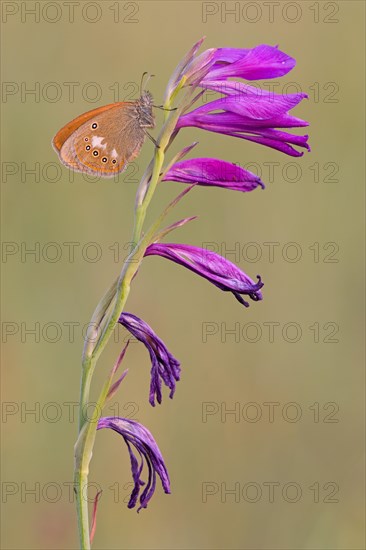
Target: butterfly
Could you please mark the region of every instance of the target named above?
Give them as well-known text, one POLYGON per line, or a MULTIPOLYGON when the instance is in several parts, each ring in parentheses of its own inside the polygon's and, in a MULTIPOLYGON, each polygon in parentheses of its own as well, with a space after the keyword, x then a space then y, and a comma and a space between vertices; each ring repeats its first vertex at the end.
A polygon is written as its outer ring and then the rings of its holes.
POLYGON ((152 93, 143 90, 140 99, 133 101, 118 102, 97 108, 80 115, 60 129, 53 139, 52 144, 62 163, 75 171, 106 177, 111 177, 123 171, 132 160, 137 157, 145 140, 146 135, 158 146, 153 137, 145 129, 155 127, 155 118, 152 111, 153 103, 152 93))

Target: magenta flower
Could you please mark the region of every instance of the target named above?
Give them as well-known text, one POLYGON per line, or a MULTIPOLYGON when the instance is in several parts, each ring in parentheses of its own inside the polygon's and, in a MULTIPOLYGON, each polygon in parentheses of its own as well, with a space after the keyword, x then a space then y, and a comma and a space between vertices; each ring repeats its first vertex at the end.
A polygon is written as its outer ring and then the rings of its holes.
POLYGON ((204 186, 214 186, 232 190, 247 191, 251 191, 259 186, 264 188, 264 185, 260 177, 246 170, 235 164, 213 158, 196 158, 189 160, 185 160, 175 163, 168 171, 163 178, 163 181, 175 181, 190 184, 194 183, 204 186))
POLYGON ((282 117, 281 122, 286 122, 286 126, 307 126, 308 123, 300 119, 293 117, 283 117, 284 114, 299 104, 301 100, 308 97, 306 93, 284 94, 277 94, 271 91, 264 90, 236 81, 212 81, 203 81, 200 86, 214 91, 226 95, 225 97, 204 105, 200 109, 201 112, 224 109, 253 119, 264 120, 276 117, 282 117), (293 124, 288 124, 289 119, 293 124))
MULTIPOLYGON (((311 150, 308 144, 308 135, 298 135, 282 129, 308 126, 308 122, 288 113, 308 96, 304 93, 288 94, 276 94, 229 78, 239 78, 249 80, 271 79, 283 76, 293 69, 296 63, 295 59, 273 46, 263 44, 251 49, 229 48, 210 49, 195 57, 202 41, 198 41, 178 66, 169 87, 170 92, 183 76, 186 78, 186 86, 193 86, 213 91, 225 96, 193 109, 184 111, 177 121, 176 132, 185 127, 193 127, 258 143, 295 157, 303 156, 301 149, 311 150)), ((265 187, 258 177, 223 160, 198 158, 175 163, 164 176, 165 181, 170 180, 209 186, 217 186, 235 190, 250 191, 259 185, 265 187)), ((203 93, 203 90, 191 104, 190 109, 203 93)))
POLYGON ((247 80, 255 80, 280 77, 286 74, 293 69, 296 64, 296 60, 284 53, 276 47, 263 44, 251 49, 227 48, 217 48, 214 57, 214 62, 206 78, 212 80, 220 80, 232 77, 236 77, 243 78, 247 80))
POLYGON ((123 438, 128 448, 131 464, 132 475, 134 483, 134 487, 129 500, 128 508, 134 508, 140 493, 141 487, 146 484, 141 478, 145 459, 148 469, 148 480, 139 500, 140 504, 138 511, 142 508, 146 508, 155 491, 156 483, 156 474, 160 477, 164 492, 170 494, 170 482, 168 473, 161 453, 151 433, 142 425, 134 421, 118 417, 101 417, 98 423, 97 429, 109 428, 120 434, 123 438), (134 453, 132 447, 135 448, 141 460, 141 464, 134 453))
POLYGON ((278 130, 278 128, 287 128, 308 126, 307 122, 287 113, 308 95, 303 93, 283 95, 255 88, 238 82, 228 81, 204 81, 201 85, 206 88, 226 94, 226 97, 207 103, 180 117, 177 124, 177 129, 190 126, 194 126, 206 130, 256 142, 278 150, 291 156, 302 156, 303 152, 298 151, 291 145, 295 145, 310 150, 308 143, 308 135, 301 136, 278 130))
POLYGON ((258 282, 256 283, 251 279, 235 265, 228 260, 213 252, 197 247, 188 245, 165 243, 153 243, 146 249, 145 256, 154 255, 159 255, 183 266, 204 278, 222 290, 232 292, 238 301, 248 308, 250 304, 242 298, 242 295, 248 295, 254 302, 263 299, 260 290, 263 286, 260 276, 257 276, 258 282))
POLYGON ((119 323, 125 327, 131 334, 145 345, 149 352, 151 360, 151 376, 149 401, 152 406, 155 406, 155 396, 160 405, 162 401, 162 390, 161 392, 162 381, 170 390, 169 398, 172 398, 175 391, 176 383, 180 378, 180 364, 168 350, 164 343, 155 333, 148 324, 133 314, 124 312, 119 319, 119 323))

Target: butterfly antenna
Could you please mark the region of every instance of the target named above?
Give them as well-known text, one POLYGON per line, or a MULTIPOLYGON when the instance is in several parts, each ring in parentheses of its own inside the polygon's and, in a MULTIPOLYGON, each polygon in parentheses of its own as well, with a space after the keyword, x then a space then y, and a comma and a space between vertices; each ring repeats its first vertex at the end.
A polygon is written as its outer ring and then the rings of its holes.
POLYGON ((140 95, 142 95, 142 89, 143 81, 145 77, 148 73, 145 71, 142 75, 140 83, 140 95))
POLYGON ((144 89, 146 89, 147 84, 152 77, 156 77, 155 76, 154 74, 149 74, 151 75, 148 75, 147 79, 144 85, 144 89))

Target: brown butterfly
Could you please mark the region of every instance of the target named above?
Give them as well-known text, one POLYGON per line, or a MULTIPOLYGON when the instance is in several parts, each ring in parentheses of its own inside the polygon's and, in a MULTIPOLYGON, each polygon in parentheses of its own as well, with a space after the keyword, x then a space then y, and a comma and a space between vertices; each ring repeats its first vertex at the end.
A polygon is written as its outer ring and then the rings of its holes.
POLYGON ((147 91, 143 91, 140 99, 134 101, 118 102, 95 109, 80 115, 62 128, 53 139, 52 144, 62 162, 68 167, 76 171, 106 177, 110 177, 125 170, 127 164, 137 157, 144 142, 146 135, 157 145, 153 137, 148 134, 146 128, 155 128, 155 119, 152 111, 153 101, 151 93, 147 91))

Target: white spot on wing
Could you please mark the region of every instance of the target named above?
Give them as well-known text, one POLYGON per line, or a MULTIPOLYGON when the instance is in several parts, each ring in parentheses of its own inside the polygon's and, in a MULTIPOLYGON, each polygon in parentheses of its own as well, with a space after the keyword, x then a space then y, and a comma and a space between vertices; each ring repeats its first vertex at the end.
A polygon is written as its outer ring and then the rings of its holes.
POLYGON ((102 143, 103 140, 104 142, 104 138, 100 136, 92 136, 92 147, 94 148, 99 147, 103 149, 103 150, 106 149, 107 145, 102 143))
POLYGON ((115 148, 114 148, 111 153, 111 157, 116 158, 118 157, 118 154, 115 148))

